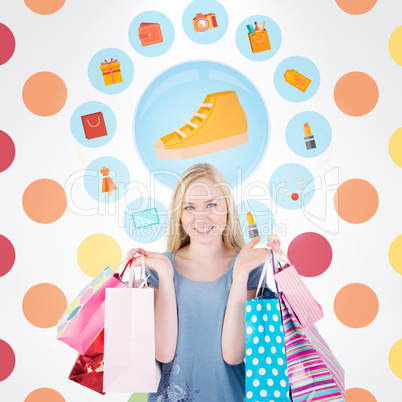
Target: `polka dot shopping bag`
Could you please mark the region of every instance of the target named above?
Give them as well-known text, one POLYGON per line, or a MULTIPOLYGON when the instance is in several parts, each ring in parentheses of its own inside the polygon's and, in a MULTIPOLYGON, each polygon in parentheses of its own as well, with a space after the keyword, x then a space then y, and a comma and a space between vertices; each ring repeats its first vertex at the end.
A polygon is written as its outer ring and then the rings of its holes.
POLYGON ((267 259, 261 277, 257 292, 258 293, 262 281, 264 280, 263 288, 264 290, 262 295, 254 299, 247 301, 245 305, 245 346, 246 354, 245 358, 246 372, 246 401, 261 402, 265 401, 286 402, 291 402, 288 373, 284 337, 284 330, 282 322, 280 307, 280 303, 275 293, 265 289, 265 282, 264 278, 266 277, 270 259, 270 253, 267 253, 267 259))

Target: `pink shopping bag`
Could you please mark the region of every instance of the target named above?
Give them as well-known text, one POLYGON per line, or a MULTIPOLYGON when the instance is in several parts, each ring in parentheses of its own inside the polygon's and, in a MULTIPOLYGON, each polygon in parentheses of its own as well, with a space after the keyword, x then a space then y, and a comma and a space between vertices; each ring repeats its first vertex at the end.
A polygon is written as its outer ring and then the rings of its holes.
POLYGON ((324 317, 323 310, 321 306, 313 297, 293 265, 275 274, 275 279, 279 285, 282 291, 286 296, 289 303, 292 307, 293 311, 299 320, 302 327, 306 327, 316 322, 324 317))
POLYGON ((57 330, 57 339, 63 341, 81 354, 83 356, 96 337, 104 327, 105 291, 106 288, 126 288, 127 286, 120 279, 119 275, 115 272, 123 263, 114 269, 108 267, 104 270, 85 287, 69 305, 63 315, 59 318, 57 330))
POLYGON ((302 280, 295 267, 291 263, 281 249, 277 247, 276 252, 273 252, 275 271, 274 277, 284 295, 285 295, 294 313, 297 317, 302 327, 304 328, 316 322, 324 317, 323 310, 321 306, 314 298, 311 293, 302 280), (290 265, 290 266, 280 271, 277 269, 281 262, 290 265))
MULTIPOLYGON (((135 281, 134 266, 130 270, 129 288, 123 289, 106 289, 105 318, 104 375, 103 392, 135 392, 148 393, 157 391, 157 371, 155 361, 154 307, 154 290, 147 286, 146 279, 136 286, 139 281, 135 281)), ((145 275, 144 257, 142 255, 142 274, 145 275)))

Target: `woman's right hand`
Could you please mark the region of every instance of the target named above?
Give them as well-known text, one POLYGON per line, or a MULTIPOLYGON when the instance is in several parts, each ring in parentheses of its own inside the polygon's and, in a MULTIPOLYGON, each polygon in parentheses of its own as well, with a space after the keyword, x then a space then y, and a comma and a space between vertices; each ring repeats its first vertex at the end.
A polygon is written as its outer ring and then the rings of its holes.
POLYGON ((171 262, 167 256, 161 253, 147 251, 141 248, 136 248, 129 250, 126 256, 126 262, 132 258, 133 258, 133 266, 141 266, 141 254, 144 256, 145 264, 146 268, 156 271, 158 275, 162 275, 166 273, 173 276, 173 267, 171 262), (134 257, 137 252, 140 256, 134 257))

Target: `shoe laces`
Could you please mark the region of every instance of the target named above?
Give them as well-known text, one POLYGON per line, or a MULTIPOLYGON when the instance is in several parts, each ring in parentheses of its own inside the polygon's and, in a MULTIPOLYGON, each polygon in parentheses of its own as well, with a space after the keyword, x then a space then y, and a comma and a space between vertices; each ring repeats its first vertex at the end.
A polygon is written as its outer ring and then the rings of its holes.
MULTIPOLYGON (((211 103, 202 103, 198 105, 200 109, 201 108, 212 108, 213 104, 211 103)), ((192 115, 201 119, 204 119, 206 116, 206 114, 201 113, 197 112, 193 112, 192 115)), ((184 123, 189 126, 195 128, 199 127, 197 126, 199 125, 191 121, 185 120, 184 123)), ((188 136, 181 130, 176 128, 173 130, 183 138, 185 138, 188 136)))

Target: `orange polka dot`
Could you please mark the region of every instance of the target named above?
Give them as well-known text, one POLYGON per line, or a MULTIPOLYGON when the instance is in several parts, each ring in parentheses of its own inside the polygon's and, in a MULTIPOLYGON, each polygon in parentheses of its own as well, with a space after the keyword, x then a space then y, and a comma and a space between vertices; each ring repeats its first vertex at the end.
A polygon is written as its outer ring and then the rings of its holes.
POLYGON ((50 388, 40 388, 33 391, 25 398, 24 402, 65 402, 65 400, 63 396, 58 392, 50 388))
POLYGON ((334 202, 335 210, 341 218, 347 222, 356 224, 365 222, 372 218, 378 209, 379 199, 377 192, 373 186, 367 181, 360 179, 351 179, 341 184, 337 190, 334 197, 334 202))
POLYGON ((59 219, 65 212, 67 205, 67 196, 62 186, 58 183, 50 179, 40 179, 31 183, 24 192, 22 202, 24 210, 28 217, 34 221, 40 223, 50 223, 59 219))
POLYGON ((342 324, 352 328, 361 328, 368 325, 376 318, 379 308, 379 304, 378 299, 374 291, 369 287, 363 284, 357 283, 353 283, 343 287, 337 294, 334 301, 334 310, 337 317, 342 324))
POLYGON ((32 11, 39 14, 44 15, 48 15, 54 13, 60 9, 64 4, 66 0, 24 0, 25 3, 28 8, 32 11))
POLYGON ((377 402, 376 398, 368 391, 364 389, 360 388, 351 388, 346 390, 346 397, 345 402, 377 402))
POLYGON ((351 116, 363 116, 370 112, 377 104, 379 96, 379 91, 376 82, 367 74, 360 72, 351 72, 341 77, 336 84, 334 90, 334 100, 339 109, 344 113, 351 116))
POLYGON ((39 116, 50 116, 59 112, 65 105, 67 98, 67 89, 63 80, 56 74, 49 72, 40 72, 33 75, 25 82, 22 93, 24 104, 31 112, 39 116))
POLYGON ((57 325, 59 318, 66 309, 67 307, 67 300, 64 294, 57 286, 47 283, 41 283, 34 286, 27 291, 23 299, 22 306, 23 312, 27 320, 33 325, 40 328, 49 328, 57 325))
POLYGON ((345 12, 350 14, 357 15, 363 14, 367 12, 372 9, 375 5, 377 1, 378 0, 336 0, 337 5, 345 12))

